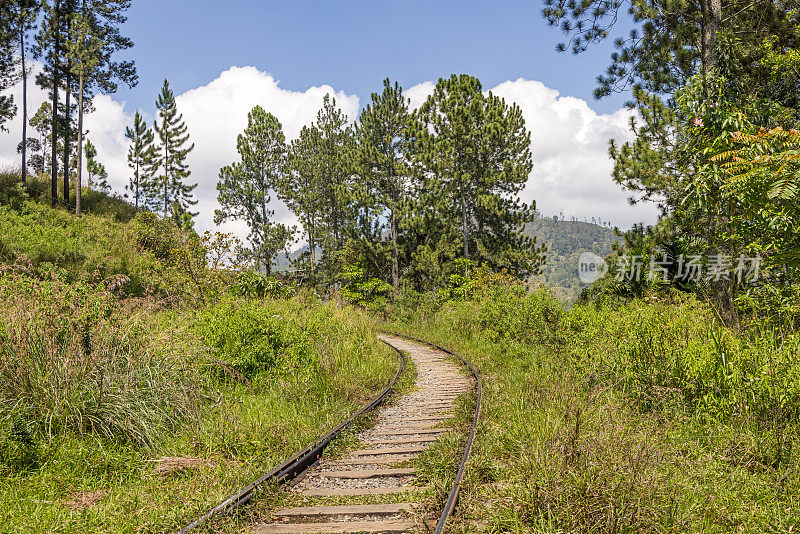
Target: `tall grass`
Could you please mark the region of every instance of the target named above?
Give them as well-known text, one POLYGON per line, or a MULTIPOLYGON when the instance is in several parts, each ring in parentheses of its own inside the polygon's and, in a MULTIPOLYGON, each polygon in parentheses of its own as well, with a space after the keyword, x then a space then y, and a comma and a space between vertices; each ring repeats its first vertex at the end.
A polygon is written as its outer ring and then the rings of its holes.
POLYGON ((500 277, 475 288, 462 299, 425 301, 395 311, 395 325, 460 350, 478 365, 485 378, 484 420, 463 503, 466 521, 487 523, 491 532, 586 532, 787 531, 800 523, 800 473, 798 409, 800 405, 800 337, 760 327, 738 333, 723 326, 708 306, 686 296, 633 300, 624 303, 579 305, 567 310, 543 288, 529 292, 500 277))
POLYGON ((70 434, 88 434, 150 446, 162 438, 165 432, 181 424, 196 411, 197 381, 174 339, 164 333, 154 335, 145 315, 120 304, 115 298, 113 284, 69 284, 55 276, 45 279, 33 278, 12 271, 0 279, 0 384, 0 447, 8 467, 14 467, 15 454, 24 454, 27 446, 53 443, 70 434))

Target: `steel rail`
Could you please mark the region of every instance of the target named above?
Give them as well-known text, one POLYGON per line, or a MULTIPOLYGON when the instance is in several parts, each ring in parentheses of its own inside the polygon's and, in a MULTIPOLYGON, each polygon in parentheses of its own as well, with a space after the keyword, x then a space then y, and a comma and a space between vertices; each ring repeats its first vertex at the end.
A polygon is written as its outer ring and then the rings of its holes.
POLYGON ((463 364, 467 366, 475 378, 476 382, 476 401, 472 424, 470 430, 466 443, 464 453, 459 464, 453 485, 446 501, 445 506, 433 534, 441 534, 455 506, 456 501, 459 494, 463 477, 472 448, 477 430, 477 425, 479 420, 482 396, 482 384, 478 373, 471 363, 458 354, 434 343, 405 334, 397 332, 378 330, 379 332, 390 335, 407 339, 430 346, 459 359, 463 364))
POLYGON ((397 348, 393 347, 400 362, 397 372, 394 377, 383 390, 346 420, 308 446, 292 455, 288 460, 262 476, 236 493, 228 497, 218 505, 179 531, 179 534, 187 533, 214 516, 229 512, 235 508, 249 502, 258 488, 266 482, 278 484, 291 480, 300 474, 317 461, 326 447, 340 432, 348 427, 353 421, 366 412, 373 409, 385 400, 394 387, 406 366, 406 357, 397 348))

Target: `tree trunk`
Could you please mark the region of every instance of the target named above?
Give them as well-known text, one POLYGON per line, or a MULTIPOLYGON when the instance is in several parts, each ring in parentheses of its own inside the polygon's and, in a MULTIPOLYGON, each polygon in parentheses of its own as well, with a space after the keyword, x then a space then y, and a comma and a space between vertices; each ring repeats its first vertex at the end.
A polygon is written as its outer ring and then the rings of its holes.
POLYGON ((69 177, 70 169, 69 165, 70 145, 71 109, 70 110, 71 82, 71 76, 68 70, 65 79, 65 89, 66 93, 65 100, 66 103, 64 116, 65 118, 64 143, 63 162, 63 197, 65 207, 69 208, 69 177))
POLYGON ((395 210, 394 207, 391 211, 391 228, 393 247, 393 253, 392 276, 393 287, 396 288, 399 286, 399 282, 398 239, 397 219, 396 218, 395 210))
POLYGON ((78 104, 79 108, 78 113, 78 140, 77 163, 76 192, 76 214, 79 218, 81 215, 82 176, 82 159, 83 131, 82 127, 83 117, 84 74, 82 72, 79 78, 79 93, 78 104))
POLYGON ((168 194, 168 159, 169 161, 168 152, 167 142, 165 139, 165 150, 164 173, 164 218, 168 217, 167 216, 168 194))
POLYGON ((702 71, 704 75, 708 75, 716 66, 717 58, 716 42, 717 34, 720 30, 722 15, 722 9, 721 0, 701 0, 702 18, 702 32, 701 53, 702 71))
POLYGON ((54 12, 55 16, 54 25, 55 30, 54 34, 53 67, 52 108, 51 141, 51 204, 54 209, 57 205, 58 195, 58 169, 57 154, 58 104, 58 90, 60 79, 59 75, 60 27, 59 15, 60 11, 60 0, 55 0, 54 12))
POLYGON ((22 166, 21 175, 23 186, 26 182, 27 178, 27 75, 25 61, 25 39, 24 24, 20 24, 20 47, 21 57, 22 75, 23 91, 22 96, 23 102, 22 109, 22 166))
POLYGON ((136 160, 135 173, 135 189, 134 193, 135 197, 135 207, 138 212, 139 204, 139 160, 138 156, 136 160))
POLYGON ((309 229, 308 229, 310 252, 310 260, 311 262, 310 269, 313 273, 315 270, 315 249, 314 228, 313 221, 310 220, 309 229))
POLYGON ((467 222, 467 212, 465 198, 464 193, 462 187, 460 198, 461 196, 462 221, 462 232, 464 243, 463 242, 464 256, 465 259, 469 259, 468 233, 467 222))

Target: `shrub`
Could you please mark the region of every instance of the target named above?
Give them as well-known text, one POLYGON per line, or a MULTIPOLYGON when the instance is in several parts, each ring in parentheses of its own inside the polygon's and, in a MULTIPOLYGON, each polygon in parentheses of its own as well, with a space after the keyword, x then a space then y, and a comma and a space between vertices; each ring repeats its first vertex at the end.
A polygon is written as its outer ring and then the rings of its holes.
POLYGON ((296 291, 296 286, 288 284, 279 280, 273 276, 268 276, 250 269, 239 272, 231 289, 232 293, 237 296, 252 298, 262 298, 266 297, 275 298, 290 298, 296 291))
POLYGON ((207 308, 201 313, 198 323, 198 330, 216 358, 242 375, 250 377, 263 372, 281 372, 291 368, 299 368, 314 363, 316 359, 315 347, 307 326, 293 315, 272 313, 261 301, 225 300, 217 304, 207 308))

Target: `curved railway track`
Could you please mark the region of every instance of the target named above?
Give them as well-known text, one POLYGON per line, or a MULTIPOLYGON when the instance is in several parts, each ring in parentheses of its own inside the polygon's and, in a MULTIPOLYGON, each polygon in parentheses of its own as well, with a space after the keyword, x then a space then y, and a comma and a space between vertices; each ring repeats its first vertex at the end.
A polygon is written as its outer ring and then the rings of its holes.
POLYGON ((258 534, 344 532, 442 532, 456 502, 466 464, 475 435, 480 408, 481 386, 477 371, 462 358, 440 347, 421 340, 398 334, 380 333, 379 338, 395 350, 401 363, 395 377, 385 389, 346 421, 280 466, 229 498, 180 532, 185 533, 217 514, 225 513, 250 500, 258 487, 267 482, 278 483, 293 481, 289 491, 296 506, 273 511, 267 521, 254 526, 249 530, 258 534), (451 417, 456 399, 474 387, 477 392, 472 424, 451 490, 439 517, 430 517, 415 499, 414 482, 416 471, 407 464, 449 430, 440 426, 451 417), (376 425, 357 436, 364 446, 335 459, 327 459, 322 454, 325 447, 359 416, 381 404, 391 392, 405 365, 405 353, 417 367, 416 391, 400 396, 393 405, 380 409, 376 425), (452 358, 460 360, 471 371, 468 376, 452 358))

